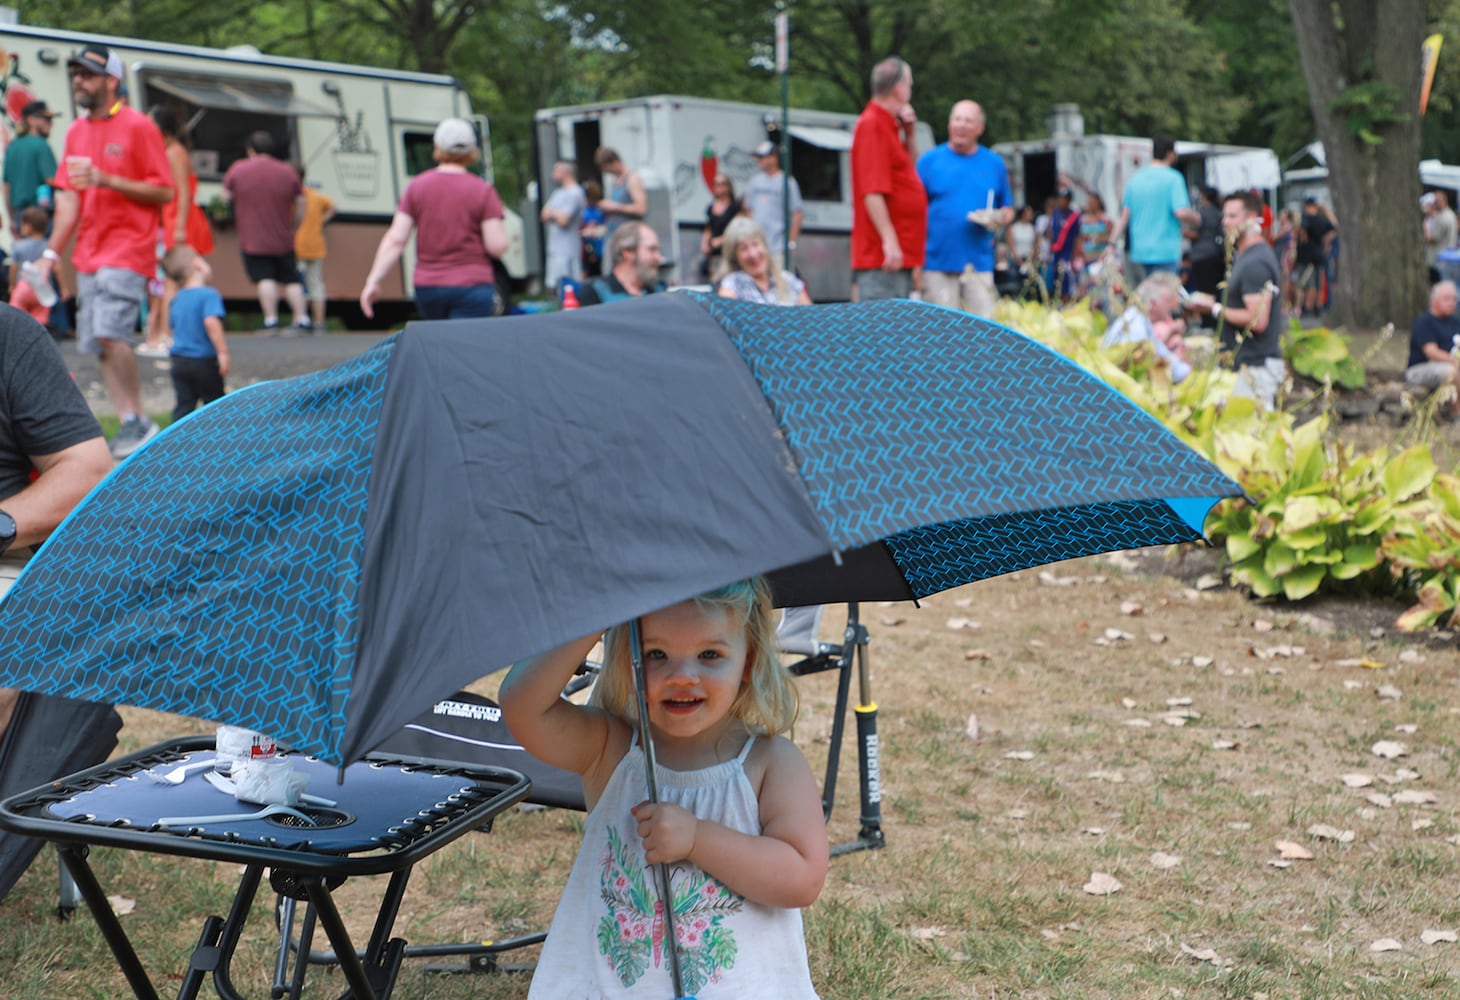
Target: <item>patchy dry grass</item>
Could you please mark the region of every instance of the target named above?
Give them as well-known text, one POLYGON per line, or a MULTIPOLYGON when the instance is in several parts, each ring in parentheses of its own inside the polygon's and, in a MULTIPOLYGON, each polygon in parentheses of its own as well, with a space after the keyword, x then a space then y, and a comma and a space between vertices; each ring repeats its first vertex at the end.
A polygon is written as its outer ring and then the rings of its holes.
MULTIPOLYGON (((1460 660, 1453 637, 1404 638, 1382 627, 1396 609, 1357 602, 1264 608, 1223 589, 1198 591, 1189 585, 1213 565, 1208 554, 1147 554, 1077 562, 987 582, 910 606, 864 608, 873 637, 874 697, 880 705, 886 849, 840 857, 806 923, 814 977, 826 998, 1446 997, 1460 990, 1460 944, 1423 944, 1426 929, 1460 929, 1456 713, 1460 711, 1460 660), (1283 839, 1304 845, 1315 857, 1274 868, 1283 839), (1082 890, 1095 871, 1113 875, 1123 888, 1103 897, 1082 890), (1406 743, 1407 756, 1387 760, 1370 752, 1380 739, 1406 743), (1407 806, 1392 799, 1401 790, 1434 792, 1437 804, 1407 806), (1318 823, 1354 833, 1349 842, 1314 838, 1308 831, 1318 823), (1348 788, 1339 778, 1357 772, 1373 777, 1372 788, 1348 788), (1399 951, 1369 950, 1382 937, 1400 941, 1399 951), (1171 868, 1152 864, 1157 851, 1180 858, 1171 868), (948 628, 959 617, 977 627, 948 628)), ((414 944, 516 936, 546 926, 579 840, 580 815, 542 810, 505 815, 490 835, 473 835, 418 866, 397 930, 414 944)), ((45 855, 0 908, 0 994, 8 999, 129 996, 87 914, 55 922, 55 861, 45 855)), ((125 922, 163 993, 173 992, 205 912, 223 912, 238 874, 235 867, 98 850, 93 855, 108 891, 138 900, 125 922)), ((524 997, 523 975, 440 975, 411 959, 395 995, 399 1000, 524 997)), ((258 903, 235 966, 235 979, 251 995, 266 995, 276 937, 268 901, 258 903)), ((820 774, 833 707, 833 677, 803 679, 806 711, 796 733, 820 774)), ((858 829, 855 750, 845 748, 830 838, 848 841, 858 829)), ((124 750, 201 725, 129 709, 124 750)), ((338 894, 361 938, 377 885, 353 879, 338 894)), ((316 970, 312 996, 335 995, 344 987, 338 973, 316 970)))

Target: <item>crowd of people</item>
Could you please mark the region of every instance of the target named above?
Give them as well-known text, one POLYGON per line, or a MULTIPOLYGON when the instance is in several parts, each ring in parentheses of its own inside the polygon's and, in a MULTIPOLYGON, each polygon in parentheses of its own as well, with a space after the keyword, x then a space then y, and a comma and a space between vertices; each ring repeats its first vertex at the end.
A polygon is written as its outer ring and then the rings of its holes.
MULTIPOLYGON (((185 132, 173 108, 159 103, 144 114, 129 104, 121 59, 104 44, 92 43, 73 53, 66 62, 77 118, 66 130, 59 162, 49 142, 55 114, 42 99, 22 107, 4 162, 5 208, 13 236, 9 302, 61 336, 74 329, 80 351, 98 355, 105 388, 120 418, 120 429, 108 444, 114 459, 126 458, 159 430, 143 408, 137 355, 168 359, 177 400, 174 419, 221 395, 230 363, 222 333, 222 297, 213 291, 205 308, 194 307, 202 296, 183 294, 206 286, 212 277, 208 257, 216 250, 211 222, 197 199, 197 183, 185 132), (69 246, 76 287, 70 288, 58 265, 69 246)), ((258 130, 247 138, 247 156, 231 165, 222 181, 222 198, 231 204, 245 270, 256 288, 265 330, 280 330, 280 298, 292 309, 292 328, 307 333, 323 325, 327 293, 323 282, 324 227, 335 211, 332 200, 304 182, 304 168, 276 157, 274 136, 258 130)))

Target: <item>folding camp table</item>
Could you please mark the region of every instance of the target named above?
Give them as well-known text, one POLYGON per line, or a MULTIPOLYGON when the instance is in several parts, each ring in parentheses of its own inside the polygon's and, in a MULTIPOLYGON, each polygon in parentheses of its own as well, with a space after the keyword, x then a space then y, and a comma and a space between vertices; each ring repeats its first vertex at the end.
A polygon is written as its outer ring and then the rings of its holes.
MULTIPOLYGON (((388 997, 400 968, 406 942, 389 937, 412 869, 421 860, 526 797, 531 785, 521 773, 502 767, 439 762, 397 755, 374 754, 346 768, 340 784, 336 766, 298 755, 283 755, 310 778, 309 791, 336 804, 299 806, 314 826, 287 815, 244 818, 258 809, 220 791, 195 772, 178 785, 161 784, 141 772, 211 759, 212 736, 177 738, 0 801, 0 827, 54 842, 138 1000, 157 1000, 158 996, 87 860, 90 845, 104 846, 243 864, 244 872, 227 917, 208 916, 178 993, 179 1000, 193 1000, 209 974, 223 1000, 243 1000, 230 980, 230 963, 266 866, 274 890, 293 899, 306 900, 330 942, 355 1000, 388 997), (389 874, 368 946, 357 953, 331 894, 346 877, 389 874)), ((289 991, 273 995, 299 998, 305 969, 301 966, 289 991)))

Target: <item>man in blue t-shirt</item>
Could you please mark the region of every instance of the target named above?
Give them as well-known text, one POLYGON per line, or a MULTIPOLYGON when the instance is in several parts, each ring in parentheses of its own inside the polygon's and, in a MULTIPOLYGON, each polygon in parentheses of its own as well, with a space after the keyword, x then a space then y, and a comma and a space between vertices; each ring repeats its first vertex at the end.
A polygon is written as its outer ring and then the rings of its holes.
POLYGON ((1182 253, 1182 225, 1198 228, 1201 224, 1201 214, 1192 208, 1185 179, 1175 168, 1176 156, 1174 139, 1168 135, 1153 136, 1153 158, 1151 163, 1135 172, 1125 187, 1120 215, 1110 241, 1113 249, 1123 234, 1127 234, 1127 259, 1131 266, 1133 282, 1137 283, 1150 273, 1161 271, 1178 272, 1182 253))
POLYGON ((1447 384, 1454 386, 1457 395, 1448 403, 1447 416, 1452 420, 1460 419, 1460 363, 1455 352, 1460 351, 1460 320, 1456 319, 1457 291, 1454 282, 1442 281, 1432 286, 1429 310, 1418 317, 1412 325, 1409 357, 1405 377, 1407 383, 1431 390, 1437 389, 1447 384))
POLYGON ((949 141, 921 155, 916 169, 928 196, 926 249, 922 290, 927 301, 986 317, 991 316, 997 297, 994 280, 995 256, 993 230, 1013 222, 1012 197, 1006 168, 1001 156, 978 144, 986 124, 982 107, 970 100, 957 101, 949 116, 949 141))

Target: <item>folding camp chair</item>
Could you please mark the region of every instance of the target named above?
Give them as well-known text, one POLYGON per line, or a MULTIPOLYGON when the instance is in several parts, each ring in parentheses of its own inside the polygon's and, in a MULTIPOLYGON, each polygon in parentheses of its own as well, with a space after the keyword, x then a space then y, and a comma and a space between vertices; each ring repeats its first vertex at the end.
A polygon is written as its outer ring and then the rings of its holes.
MULTIPOLYGON (((836 669, 839 675, 822 797, 824 816, 831 818, 853 666, 859 676, 859 702, 856 706, 862 822, 856 839, 831 847, 832 856, 884 846, 885 839, 881 824, 876 705, 871 701, 867 630, 860 622, 858 605, 850 604, 841 643, 820 641, 818 631, 824 607, 787 608, 777 631, 778 647, 783 654, 799 657, 786 668, 798 678, 836 669)), ((511 736, 493 699, 462 691, 419 716, 377 749, 386 753, 507 767, 527 775, 532 786, 525 803, 580 810, 585 807, 578 775, 536 761, 511 736)), ((501 955, 545 941, 546 931, 511 938, 473 943, 406 946, 404 957, 465 960, 427 966, 428 971, 485 973, 500 971, 528 971, 530 966, 500 962, 501 955)), ((277 915, 281 931, 273 997, 295 998, 307 964, 335 964, 333 952, 308 950, 312 919, 307 910, 298 942, 293 937, 295 901, 280 895, 277 915), (290 971, 292 952, 300 952, 290 971)), ((589 663, 568 686, 568 694, 588 685, 598 666, 589 663)))

